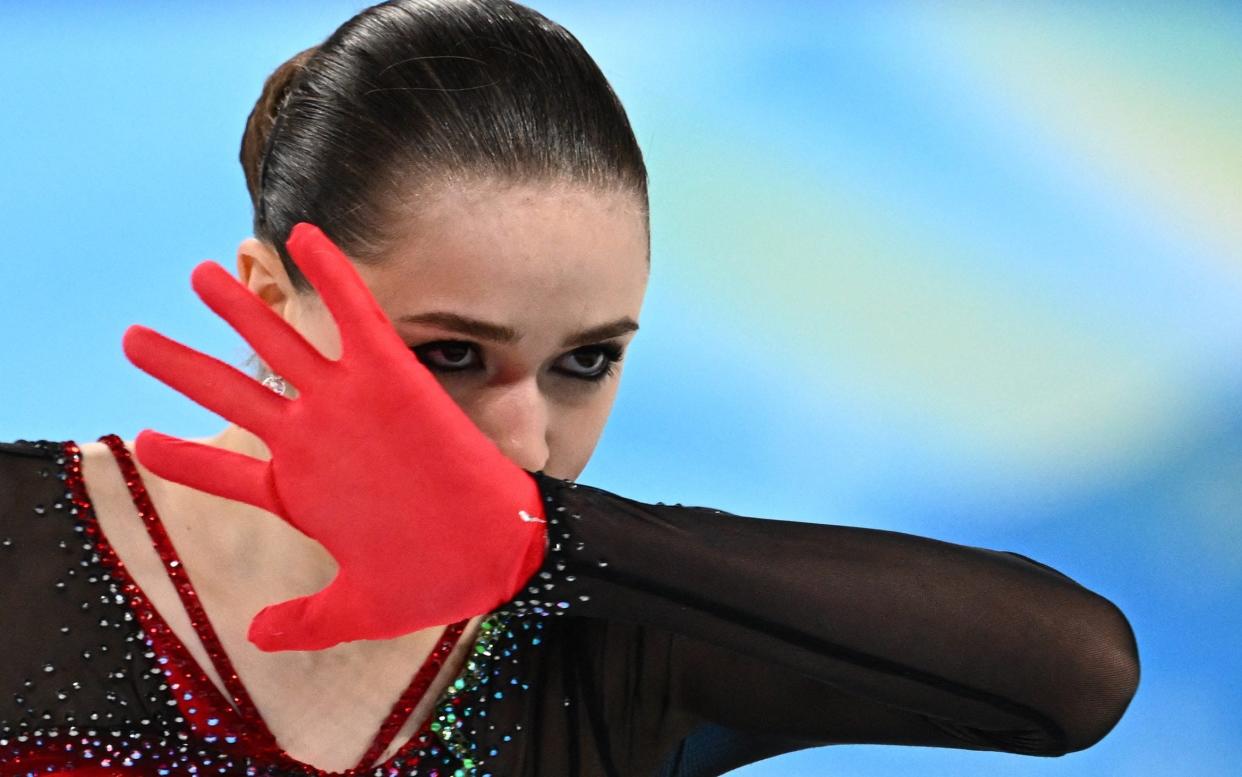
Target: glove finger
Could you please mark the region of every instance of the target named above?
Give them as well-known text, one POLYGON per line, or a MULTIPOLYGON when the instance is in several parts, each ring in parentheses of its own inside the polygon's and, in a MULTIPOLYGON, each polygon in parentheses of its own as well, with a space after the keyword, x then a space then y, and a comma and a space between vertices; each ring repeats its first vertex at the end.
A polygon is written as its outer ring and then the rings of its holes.
POLYGON ((212 494, 252 505, 283 517, 283 511, 273 487, 268 462, 231 451, 167 435, 148 429, 141 431, 134 443, 135 454, 143 465, 160 477, 212 494))
POLYGON ((211 261, 205 261, 196 266, 191 275, 192 287, 205 304, 233 327, 274 371, 287 379, 302 391, 315 384, 329 365, 329 361, 296 330, 218 264, 211 261))
POLYGON ((337 324, 342 344, 343 358, 360 349, 392 354, 398 351, 406 356, 408 352, 392 324, 347 256, 315 225, 300 221, 292 230, 287 245, 289 253, 319 294, 337 324))
POLYGON ((123 349, 131 363, 204 407, 266 439, 269 428, 275 430, 290 400, 277 395, 231 365, 183 345, 141 325, 131 325, 123 335, 123 349))

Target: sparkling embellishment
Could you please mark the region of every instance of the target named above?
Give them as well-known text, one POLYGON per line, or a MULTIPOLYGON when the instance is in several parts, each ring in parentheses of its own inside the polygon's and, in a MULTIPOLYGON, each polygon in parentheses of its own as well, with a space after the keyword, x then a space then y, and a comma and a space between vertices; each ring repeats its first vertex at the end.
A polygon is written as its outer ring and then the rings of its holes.
MULTIPOLYGON (((103 666, 100 678, 129 681, 134 689, 151 686, 152 694, 146 703, 158 716, 120 717, 105 710, 64 712, 65 727, 55 726, 52 713, 27 710, 28 718, 11 722, 0 716, 0 771, 25 764, 22 775, 86 766, 109 768, 146 763, 152 774, 240 774, 277 777, 371 774, 395 777, 437 774, 476 774, 473 761, 465 764, 434 741, 431 715, 416 734, 383 764, 370 765, 393 740, 457 643, 468 619, 446 626, 443 635, 396 704, 368 750, 368 759, 344 773, 326 772, 297 761, 281 751, 251 705, 253 718, 246 714, 247 694, 219 643, 120 439, 112 435, 101 439, 113 450, 135 503, 196 630, 232 697, 233 704, 214 686, 134 582, 100 530, 81 477, 81 452, 74 443, 39 443, 63 453, 57 460, 65 469, 66 498, 72 505, 66 530, 90 539, 80 545, 81 560, 71 562, 84 571, 79 583, 107 589, 98 606, 125 608, 102 610, 94 618, 95 627, 109 633, 121 631, 126 649, 117 667, 103 666), (79 714, 83 720, 109 729, 78 729, 71 724, 79 714), (53 727, 36 728, 35 719, 53 727)), ((109 636, 106 642, 86 642, 88 649, 79 651, 85 661, 116 653, 117 638, 109 636)), ((85 685, 76 680, 48 690, 49 697, 68 706, 85 685)), ((131 707, 127 694, 108 689, 102 697, 118 707, 131 707)), ((59 666, 43 664, 44 675, 52 679, 61 674, 59 666)), ((460 680, 453 688, 460 698, 473 689, 460 680)), ((68 625, 54 629, 61 639, 77 631, 68 625)), ((89 616, 91 606, 89 598, 79 609, 89 616)), ((72 568, 58 584, 77 576, 72 568)), ((34 680, 26 680, 26 687, 37 690, 34 680)))
POLYGON ((282 396, 286 393, 287 384, 284 378, 278 375, 270 374, 261 381, 261 384, 271 390, 275 393, 282 396))
MULTIPOLYGON (((91 671, 73 676, 68 662, 35 664, 15 697, 19 718, 0 717, 0 772, 28 777, 78 768, 133 769, 144 775, 246 775, 250 777, 326 777, 337 774, 382 777, 504 777, 496 768, 507 747, 526 740, 523 694, 533 686, 525 670, 547 659, 534 659, 535 652, 545 650, 554 616, 564 616, 591 598, 577 590, 575 572, 585 579, 602 574, 564 523, 583 519, 557 503, 546 511, 547 550, 544 562, 519 595, 483 618, 458 675, 451 680, 416 733, 379 764, 454 649, 469 619, 448 626, 393 707, 357 766, 343 772, 327 772, 298 761, 282 750, 263 721, 222 646, 120 437, 100 437, 111 449, 143 523, 197 635, 228 692, 222 694, 152 605, 101 531, 83 482, 81 452, 75 443, 38 443, 58 465, 31 471, 31 476, 64 486, 63 500, 51 494, 28 520, 64 522, 64 538, 48 540, 65 568, 51 573, 46 584, 55 591, 67 617, 51 625, 46 639, 65 640, 65 650, 48 655, 76 655, 91 671)), ((578 484, 543 477, 539 485, 546 502, 578 484)), ((548 702, 568 708, 578 703, 575 695, 557 695, 548 702)), ((0 548, 14 547, 12 537, 0 538, 0 548)))

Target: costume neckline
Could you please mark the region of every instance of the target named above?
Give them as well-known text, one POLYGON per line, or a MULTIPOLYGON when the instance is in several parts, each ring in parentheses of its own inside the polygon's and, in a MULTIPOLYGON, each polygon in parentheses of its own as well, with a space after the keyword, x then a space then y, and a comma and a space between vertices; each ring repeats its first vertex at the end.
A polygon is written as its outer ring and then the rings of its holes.
MULTIPOLYGON (((79 521, 90 538, 103 565, 115 575, 147 636, 157 663, 167 676, 171 695, 191 729, 208 741, 216 744, 222 718, 241 727, 249 736, 243 744, 239 738, 225 738, 226 744, 239 745, 246 755, 257 755, 309 774, 321 776, 367 774, 400 758, 409 759, 414 752, 428 746, 434 737, 430 726, 435 717, 434 707, 414 735, 387 760, 375 763, 396 736, 455 647, 469 619, 447 625, 437 643, 396 702, 357 765, 343 772, 324 771, 284 753, 242 684, 192 586, 127 448, 118 435, 108 434, 97 438, 109 447, 120 468, 136 509, 213 665, 229 693, 222 693, 133 579, 100 528, 81 473, 81 449, 72 441, 62 443, 67 483, 73 495, 79 521)), ((451 681, 435 706, 439 708, 454 685, 451 681)))

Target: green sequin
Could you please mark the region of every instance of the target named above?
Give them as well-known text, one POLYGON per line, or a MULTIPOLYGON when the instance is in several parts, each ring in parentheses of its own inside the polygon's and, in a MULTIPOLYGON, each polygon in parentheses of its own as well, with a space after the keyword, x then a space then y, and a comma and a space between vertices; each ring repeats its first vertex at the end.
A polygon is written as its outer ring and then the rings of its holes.
MULTIPOLYGON (((491 666, 490 660, 471 660, 466 663, 460 675, 449 685, 447 694, 437 711, 437 718, 450 724, 434 723, 429 728, 437 733, 449 751, 456 755, 464 767, 455 772, 463 777, 472 777, 483 764, 470 757, 473 753, 473 744, 467 737, 460 724, 450 725, 457 720, 456 709, 451 700, 460 691, 477 688, 491 666)), ((512 615, 509 611, 498 611, 487 616, 479 625, 479 634, 473 651, 486 659, 492 659, 492 648, 505 639, 514 637, 513 632, 505 627, 512 615)))

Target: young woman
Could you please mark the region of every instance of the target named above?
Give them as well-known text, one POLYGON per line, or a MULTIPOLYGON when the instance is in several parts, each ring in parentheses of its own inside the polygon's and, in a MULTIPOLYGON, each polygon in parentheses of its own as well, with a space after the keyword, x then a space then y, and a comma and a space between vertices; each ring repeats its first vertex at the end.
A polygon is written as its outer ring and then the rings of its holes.
POLYGON ((1058 572, 1022 556, 888 531, 738 516, 703 507, 642 503, 574 482, 592 454, 617 392, 622 356, 637 330, 649 266, 646 169, 622 107, 590 57, 566 30, 514 2, 390 2, 365 10, 271 75, 246 127, 241 156, 254 206, 254 235, 239 247, 236 278, 209 262, 193 273, 196 292, 257 348, 262 382, 140 326, 126 332, 125 353, 138 366, 233 422, 213 437, 189 442, 146 431, 134 441, 16 441, 0 448, 0 773, 302 775, 714 775, 789 750, 838 743, 891 743, 1058 755, 1092 746, 1114 727, 1136 690, 1139 668, 1133 632, 1117 607, 1058 572))

